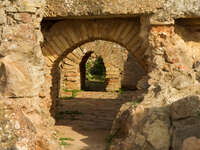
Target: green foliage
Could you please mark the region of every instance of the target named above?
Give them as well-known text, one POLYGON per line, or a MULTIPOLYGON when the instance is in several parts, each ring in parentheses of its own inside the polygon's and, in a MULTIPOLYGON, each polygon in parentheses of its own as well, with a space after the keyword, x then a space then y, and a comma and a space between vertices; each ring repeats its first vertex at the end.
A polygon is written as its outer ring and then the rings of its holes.
POLYGON ((63 140, 61 142, 60 140, 60 145, 64 146, 69 145, 71 145, 63 140))
POLYGON ((196 112, 198 117, 200 117, 200 110, 199 110, 196 112))
POLYGON ((61 138, 58 140, 63 141, 67 141, 65 140, 69 141, 73 141, 75 140, 69 137, 64 137, 66 138, 61 138))
POLYGON ((105 139, 105 140, 108 145, 108 147, 111 143, 114 137, 116 137, 119 132, 120 132, 120 128, 118 128, 113 134, 109 134, 105 139))
POLYGON ((74 97, 70 96, 65 96, 63 97, 59 97, 63 100, 70 100, 74 97))
POLYGON ((104 65, 103 60, 101 57, 98 57, 94 62, 94 64, 90 71, 91 74, 96 75, 102 76, 105 75, 106 70, 104 65))
POLYGON ((67 99, 74 98, 76 97, 78 92, 82 92, 82 90, 73 90, 63 89, 63 91, 68 92, 72 92, 72 96, 70 97, 63 97, 63 99, 67 99))
POLYGON ((106 69, 104 65, 103 59, 100 57, 99 57, 95 60, 91 60, 86 63, 86 78, 89 80, 101 80, 105 81, 106 71, 106 69))
POLYGON ((137 107, 142 101, 142 99, 138 99, 140 98, 137 99, 134 101, 129 102, 135 107, 137 107))
POLYGON ((118 93, 121 94, 125 91, 128 91, 128 89, 124 87, 120 88, 118 91, 118 93))
POLYGON ((74 141, 74 139, 67 137, 65 138, 60 138, 59 141, 60 141, 60 145, 64 146, 71 145, 65 141, 74 141))
POLYGON ((122 94, 124 91, 121 87, 118 91, 119 94, 122 94))

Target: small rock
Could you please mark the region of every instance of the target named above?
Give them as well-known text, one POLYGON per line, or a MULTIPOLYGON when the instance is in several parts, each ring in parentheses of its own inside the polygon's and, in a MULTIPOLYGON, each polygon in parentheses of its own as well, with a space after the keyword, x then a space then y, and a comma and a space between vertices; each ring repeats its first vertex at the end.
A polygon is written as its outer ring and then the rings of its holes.
POLYGON ((190 79, 190 78, 183 75, 176 77, 173 82, 172 85, 173 87, 179 90, 189 87, 191 84, 192 86, 192 79, 190 79))
POLYGON ((15 125, 15 129, 20 129, 20 125, 18 121, 16 121, 15 125))

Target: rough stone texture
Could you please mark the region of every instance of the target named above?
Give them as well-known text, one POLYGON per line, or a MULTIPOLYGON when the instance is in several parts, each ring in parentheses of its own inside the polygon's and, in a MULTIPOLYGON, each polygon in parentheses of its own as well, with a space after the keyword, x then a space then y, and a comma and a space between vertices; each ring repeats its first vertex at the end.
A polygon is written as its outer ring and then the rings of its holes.
POLYGON ((162 0, 156 1, 158 0, 123 0, 102 0, 98 1, 90 0, 47 0, 47 4, 45 10, 45 17, 51 17, 49 18, 58 17, 89 17, 87 16, 93 17, 97 16, 102 17, 122 16, 126 17, 126 16, 153 14, 151 21, 154 24, 164 24, 169 22, 173 23, 173 19, 188 17, 200 17, 200 11, 199 0, 165 0, 167 1, 162 0))
POLYGON ((145 52, 148 56, 148 80, 149 87, 147 92, 144 96, 142 103, 138 105, 128 104, 123 106, 114 123, 112 131, 113 134, 117 133, 110 148, 112 150, 124 149, 129 150, 135 149, 152 150, 168 150, 171 148, 174 150, 180 150, 184 140, 189 137, 194 136, 199 137, 198 133, 199 127, 199 117, 193 117, 199 113, 197 113, 199 109, 198 102, 199 104, 199 96, 189 96, 192 95, 199 95, 199 82, 197 77, 198 73, 199 46, 198 27, 190 25, 179 25, 175 26, 171 25, 152 26, 149 35, 149 49, 145 52), (136 139, 142 139, 141 143, 136 139), (171 145, 170 143, 171 139, 173 140, 171 145), (179 118, 174 120, 175 117, 179 118))
POLYGON ((91 0, 47 0, 47 5, 45 9, 45 17, 56 17, 83 16, 103 16, 122 15, 126 15, 124 16, 131 15, 136 15, 144 13, 151 13, 157 11, 157 9, 162 8, 164 3, 164 0, 156 1, 158 0, 150 0, 152 1, 146 0, 127 0, 123 1, 117 0, 97 0, 99 1, 91 0))
POLYGON ((15 1, 11 2, 7 0, 0 2, 2 8, 1 12, 3 15, 1 21, 3 23, 1 28, 1 42, 0 46, 1 62, 1 75, 2 77, 0 82, 1 86, 1 95, 8 97, 16 97, 33 96, 37 96, 44 81, 43 75, 42 68, 44 61, 41 51, 40 46, 40 42, 42 42, 42 36, 40 30, 40 22, 42 18, 41 13, 41 8, 43 4, 44 6, 44 1, 35 1, 30 3, 26 0, 22 1, 15 1), (22 86, 18 89, 22 82, 24 86, 22 86))
POLYGON ((194 137, 189 137, 191 138, 187 138, 186 141, 185 139, 183 145, 182 150, 200 150, 199 143, 200 145, 200 140, 198 138, 194 137))
POLYGON ((21 111, 19 106, 16 104, 14 100, 11 101, 5 98, 1 98, 0 105, 1 106, 0 113, 0 130, 1 128, 0 135, 0 149, 5 150, 9 149, 22 150, 35 150, 36 142, 36 131, 33 125, 30 120, 27 119, 21 111))
POLYGON ((198 138, 200 137, 199 131, 200 127, 200 120, 199 116, 200 104, 200 97, 198 96, 190 96, 179 100, 171 105, 171 116, 172 120, 173 136, 173 145, 174 149, 181 149, 182 144, 183 144, 186 139, 192 136, 194 136, 198 138))
MULTIPOLYGON (((5 99, 9 105, 13 104, 12 111, 17 112, 21 109, 25 116, 31 121, 25 121, 24 116, 17 113, 16 116, 12 116, 14 120, 19 121, 20 126, 25 128, 19 130, 17 134, 19 141, 17 145, 15 144, 16 149, 25 150, 35 150, 36 146, 43 145, 42 149, 54 150, 59 148, 58 144, 55 148, 56 140, 52 138, 51 126, 52 128, 54 123, 49 112, 50 104, 39 96, 44 80, 44 73, 43 68, 44 62, 44 58, 41 51, 40 45, 43 40, 43 36, 40 30, 40 23, 42 19, 42 10, 45 4, 45 0, 37 0, 33 1, 23 0, 13 0, 15 1, 5 0, 0 2, 0 71, 0 93, 1 99, 5 99), (18 106, 14 105, 17 100, 18 106), (35 128, 33 133, 31 128, 35 128), (29 124, 26 122, 33 122, 29 124)), ((7 149, 6 146, 2 146, 0 149, 7 149)), ((8 140, 4 136, 2 140, 8 140)), ((5 121, 2 117, 0 121, 5 121)), ((7 128, 12 130, 12 126, 7 128)))

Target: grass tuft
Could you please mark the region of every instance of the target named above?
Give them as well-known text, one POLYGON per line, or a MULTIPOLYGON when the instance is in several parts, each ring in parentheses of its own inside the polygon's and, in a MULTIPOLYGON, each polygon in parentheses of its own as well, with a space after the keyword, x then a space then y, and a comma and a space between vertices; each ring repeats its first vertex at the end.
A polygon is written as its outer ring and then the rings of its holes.
POLYGON ((65 146, 69 146, 70 144, 65 141, 73 141, 75 140, 69 137, 64 137, 66 138, 59 138, 60 143, 59 141, 60 145, 65 146))

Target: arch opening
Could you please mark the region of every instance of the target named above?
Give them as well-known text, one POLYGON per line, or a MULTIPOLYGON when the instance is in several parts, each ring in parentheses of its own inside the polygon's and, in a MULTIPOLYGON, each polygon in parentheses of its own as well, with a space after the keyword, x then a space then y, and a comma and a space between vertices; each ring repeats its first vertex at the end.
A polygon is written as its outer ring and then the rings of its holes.
POLYGON ((81 84, 84 86, 81 86, 83 91, 105 91, 106 89, 106 69, 103 60, 101 56, 98 56, 94 53, 92 53, 85 63, 81 63, 80 65, 80 69, 85 69, 81 71, 81 84))

